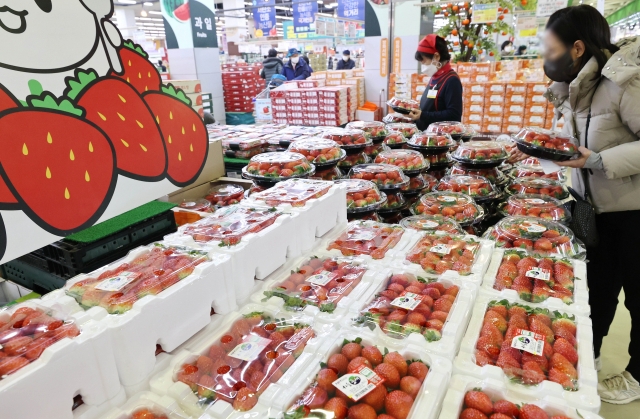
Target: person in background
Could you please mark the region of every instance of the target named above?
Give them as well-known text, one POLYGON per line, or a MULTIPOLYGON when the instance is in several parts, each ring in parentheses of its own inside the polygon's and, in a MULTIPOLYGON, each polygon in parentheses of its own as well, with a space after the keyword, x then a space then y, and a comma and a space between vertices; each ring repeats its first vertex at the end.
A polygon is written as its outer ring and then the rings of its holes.
POLYGON ((450 65, 450 55, 446 41, 442 37, 432 34, 425 37, 419 44, 414 58, 422 64, 422 73, 431 77, 423 94, 420 101, 420 110, 411 112, 409 116, 416 124, 419 130, 425 130, 431 123, 446 121, 461 121, 463 108, 462 95, 462 84, 457 74, 450 65))
POLYGON ((272 76, 275 74, 282 74, 283 69, 284 65, 283 61, 277 57, 277 51, 274 49, 270 49, 268 52, 268 56, 263 62, 263 67, 260 73, 260 77, 267 80, 271 80, 272 76))
POLYGON ((161 73, 162 72, 167 72, 167 69, 165 65, 164 65, 162 60, 158 60, 158 62, 157 66, 161 73))
POLYGON ((309 67, 310 71, 310 73, 313 73, 313 69, 310 65, 310 61, 308 56, 304 54, 303 54, 299 57, 303 60, 304 60, 309 67))
POLYGON ((343 53, 342 60, 340 60, 337 64, 336 70, 349 70, 354 69, 356 65, 355 61, 350 58, 350 51, 348 50, 344 50, 343 53))
POLYGON ((527 54, 527 46, 523 45, 520 45, 514 55, 517 56, 522 56, 527 54))
POLYGON ((295 48, 289 48, 287 56, 290 59, 283 65, 282 75, 286 77, 288 81, 295 80, 303 80, 307 79, 310 75, 312 71, 311 69, 305 60, 300 58, 300 52, 295 48))
POLYGON ((511 41, 507 40, 506 42, 505 40, 501 46, 500 56, 504 57, 511 57, 513 54, 513 44, 511 41))

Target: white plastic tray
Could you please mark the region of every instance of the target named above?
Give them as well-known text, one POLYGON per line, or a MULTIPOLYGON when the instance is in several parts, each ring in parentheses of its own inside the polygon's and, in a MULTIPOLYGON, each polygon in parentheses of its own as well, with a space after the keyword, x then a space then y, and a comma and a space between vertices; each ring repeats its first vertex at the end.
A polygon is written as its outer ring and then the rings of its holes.
POLYGON ((148 409, 155 414, 164 414, 170 419, 188 419, 193 418, 182 410, 176 401, 167 396, 159 396, 150 392, 140 392, 131 397, 124 405, 112 409, 102 416, 103 419, 130 419, 132 415, 142 409, 148 409))

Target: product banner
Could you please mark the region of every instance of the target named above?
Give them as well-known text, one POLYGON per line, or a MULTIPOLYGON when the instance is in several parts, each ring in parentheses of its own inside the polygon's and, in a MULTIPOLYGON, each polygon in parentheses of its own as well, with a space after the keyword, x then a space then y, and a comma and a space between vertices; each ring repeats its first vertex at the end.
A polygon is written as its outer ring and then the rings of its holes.
POLYGON ((255 7, 274 6, 275 6, 275 0, 252 0, 252 6, 255 7))
POLYGON ((295 33, 301 33, 316 32, 316 15, 318 12, 318 5, 316 1, 311 2, 297 3, 292 3, 293 13, 293 24, 295 33))
MULTIPOLYGON (((336 36, 336 20, 332 18, 324 17, 317 17, 316 22, 316 36, 327 36, 332 37, 336 36)), ((342 31, 343 35, 340 36, 344 36, 344 26, 342 31)))
POLYGON ((548 17, 552 15, 556 11, 563 8, 567 8, 568 0, 538 0, 537 4, 536 15, 538 17, 548 17))
POLYGON ((193 43, 194 48, 216 48, 218 47, 214 13, 215 5, 213 0, 189 0, 193 43))
POLYGON ((160 3, 165 27, 167 48, 172 49, 200 47, 201 48, 218 48, 216 32, 214 12, 215 8, 213 0, 166 0, 160 3))
POLYGON ((518 37, 524 38, 525 37, 533 37, 537 36, 538 28, 538 19, 534 16, 525 16, 519 15, 517 19, 516 29, 517 31, 518 37))
POLYGON ((361 21, 365 21, 365 0, 338 0, 338 8, 337 13, 338 17, 361 21))
POLYGON ((336 20, 336 36, 340 37, 344 37, 345 35, 345 21, 341 20, 336 20))
POLYGON ((489 4, 476 4, 473 6, 472 23, 474 24, 495 23, 498 19, 498 3, 493 3, 489 4))
POLYGON ((253 14, 255 30, 255 37, 272 36, 277 36, 276 23, 276 11, 275 7, 271 6, 265 6, 253 8, 253 14))

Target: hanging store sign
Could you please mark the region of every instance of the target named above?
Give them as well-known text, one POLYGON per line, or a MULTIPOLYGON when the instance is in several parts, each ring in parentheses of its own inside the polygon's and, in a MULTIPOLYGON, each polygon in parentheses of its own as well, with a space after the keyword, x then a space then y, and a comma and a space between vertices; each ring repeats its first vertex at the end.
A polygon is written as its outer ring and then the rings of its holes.
POLYGON ((316 15, 318 12, 318 5, 316 1, 311 2, 292 3, 293 15, 293 24, 295 33, 303 33, 316 32, 316 15))
POLYGON ((354 20, 363 21, 365 20, 365 0, 338 0, 338 6, 337 13, 338 17, 343 18, 354 20))
POLYGON ((257 7, 253 9, 253 13, 255 32, 255 36, 258 38, 266 36, 277 36, 276 23, 276 11, 274 6, 265 6, 261 7, 257 7))
POLYGON ((498 3, 492 3, 490 4, 474 4, 473 8, 472 21, 473 24, 478 24, 493 23, 498 20, 498 3))

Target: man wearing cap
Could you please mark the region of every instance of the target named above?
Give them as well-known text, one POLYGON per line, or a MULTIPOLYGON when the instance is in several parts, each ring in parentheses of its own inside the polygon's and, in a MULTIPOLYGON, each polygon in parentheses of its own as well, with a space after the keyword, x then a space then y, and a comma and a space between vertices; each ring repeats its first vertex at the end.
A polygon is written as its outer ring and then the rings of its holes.
POLYGON ((337 70, 349 70, 354 69, 356 65, 355 61, 351 60, 350 55, 350 51, 348 50, 344 50, 343 53, 342 60, 340 60, 337 64, 337 70))
POLYGON ((312 71, 311 69, 305 60, 300 58, 300 52, 295 48, 290 48, 287 55, 289 59, 285 64, 282 71, 282 75, 285 76, 288 81, 295 80, 303 80, 307 79, 310 75, 312 71))
POLYGON ((263 68, 260 73, 260 76, 268 81, 270 81, 273 75, 281 75, 284 65, 283 61, 277 57, 277 51, 274 49, 270 49, 268 52, 268 56, 263 62, 263 68))
POLYGON ((431 123, 446 121, 461 121, 463 106, 462 96, 463 92, 461 82, 457 74, 452 68, 449 61, 451 57, 445 40, 434 33, 425 37, 419 44, 414 58, 421 63, 421 73, 431 77, 420 100, 420 110, 411 112, 409 116, 413 119, 420 130, 425 130, 431 123))

